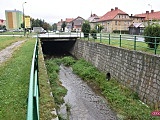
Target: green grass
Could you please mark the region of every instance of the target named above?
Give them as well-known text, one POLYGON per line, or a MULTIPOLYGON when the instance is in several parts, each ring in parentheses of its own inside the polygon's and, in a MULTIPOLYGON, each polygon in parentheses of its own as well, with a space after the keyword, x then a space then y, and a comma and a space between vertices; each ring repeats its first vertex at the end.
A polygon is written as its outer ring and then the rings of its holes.
MULTIPOLYGON (((110 81, 106 81, 106 79, 105 74, 99 71, 93 66, 89 63, 82 59, 76 61, 74 58, 70 57, 65 57, 61 59, 51 59, 46 61, 46 65, 48 69, 47 69, 51 80, 52 77, 53 79, 54 80, 58 80, 57 76, 56 76, 59 70, 58 66, 62 63, 66 65, 67 66, 72 66, 73 70, 74 73, 80 76, 83 80, 87 82, 89 86, 91 86, 95 92, 103 96, 109 104, 112 110, 116 112, 118 117, 124 120, 158 120, 158 117, 153 117, 151 116, 151 112, 155 110, 150 108, 139 100, 138 94, 134 92, 130 89, 122 85, 112 78, 110 81), (55 71, 57 72, 52 72, 55 71)), ((57 98, 64 96, 65 93, 63 92, 62 88, 57 87, 57 88, 51 89, 53 90, 55 94, 53 95, 58 95, 58 97, 57 98)), ((56 87, 58 82, 61 87, 61 83, 58 81, 53 81, 50 85, 56 87)), ((56 100, 58 100, 58 104, 62 104, 63 102, 59 99, 56 100)))
POLYGON ((43 120, 51 120, 51 119, 56 117, 56 115, 52 114, 51 113, 56 106, 54 102, 54 101, 53 97, 50 96, 50 92, 51 92, 50 88, 50 84, 48 84, 48 80, 49 80, 46 69, 43 57, 43 54, 40 47, 42 46, 39 46, 40 50, 39 48, 39 77, 40 93, 40 101, 39 99, 40 103, 39 101, 40 105, 39 103, 40 107, 39 105, 40 109, 39 108, 40 112, 40 119, 43 120))
POLYGON ((140 102, 138 96, 138 94, 134 92, 130 89, 120 84, 115 80, 113 79, 109 81, 106 81, 105 75, 99 71, 89 63, 88 64, 85 60, 81 59, 82 60, 78 60, 72 67, 73 67, 73 71, 89 84, 94 90, 98 90, 107 100, 112 109, 116 112, 118 116, 120 116, 125 120, 146 120, 157 119, 159 118, 153 117, 150 115, 153 110, 140 102))
POLYGON ((13 43, 17 41, 26 39, 27 38, 19 37, 11 37, 5 36, 7 37, 1 36, 0 37, 0 50, 4 49, 5 48, 13 43))
POLYGON ((63 98, 66 94, 67 93, 67 89, 63 86, 62 87, 62 83, 59 81, 58 76, 59 68, 60 70, 59 66, 61 62, 61 60, 59 59, 48 59, 50 60, 46 60, 45 62, 49 78, 51 86, 53 97, 54 95, 54 100, 56 104, 56 109, 59 109, 60 105, 64 103, 64 99, 63 98))
POLYGON ((0 35, 22 35, 23 37, 24 33, 25 32, 14 32, 6 31, 8 32, 4 32, 0 33, 0 35))
MULTIPOLYGON (((92 41, 100 43, 101 41, 101 43, 113 46, 118 47, 120 47, 120 38, 118 37, 121 37, 117 34, 111 34, 110 42, 110 45, 109 43, 109 38, 108 36, 110 35, 106 34, 102 34, 102 40, 100 41, 100 35, 98 35, 98 39, 94 39, 91 37, 90 36, 89 41, 92 41), (114 38, 113 40, 113 37, 117 37, 116 39, 114 38)), ((126 36, 128 35, 122 35, 121 43, 121 47, 126 49, 133 50, 134 50, 134 41, 134 37, 130 35, 126 36), (126 40, 126 38, 131 38, 133 39, 133 40, 126 40)), ((155 54, 155 50, 148 47, 148 45, 144 42, 137 41, 136 44, 136 50, 139 51, 145 52, 151 54, 155 54)), ((158 54, 159 56, 160 52, 160 44, 159 47, 157 49, 156 54, 158 54)), ((88 40, 88 38, 85 38, 85 40, 88 40)))
MULTIPOLYGON (((29 85, 30 71, 31 63, 33 52, 35 42, 36 38, 31 39, 27 37, 27 40, 23 45, 23 46, 16 50, 12 58, 8 60, 9 61, 1 65, 0 70, 0 95, 1 93, 0 100, 0 120, 22 120, 26 119, 27 109, 28 86, 29 85)), ((44 120, 45 119, 51 119, 56 117, 57 116, 51 113, 54 109, 56 106, 54 103, 54 99, 50 95, 50 86, 48 83, 48 78, 46 70, 43 59, 42 51, 39 51, 39 75, 40 95, 39 101, 40 113, 40 119, 44 120)), ((18 38, 20 37, 1 37, 0 41, 1 43, 0 45, 4 48, 12 43, 17 41, 20 40, 25 40, 26 38, 24 37, 18 38)))
POLYGON ((28 93, 28 87, 30 74, 30 70, 33 51, 35 40, 36 39, 31 39, 26 42, 18 49, 14 52, 13 57, 7 61, 8 62, 2 64, 0 67, 0 119, 3 120, 22 120, 26 119, 27 99, 28 93))

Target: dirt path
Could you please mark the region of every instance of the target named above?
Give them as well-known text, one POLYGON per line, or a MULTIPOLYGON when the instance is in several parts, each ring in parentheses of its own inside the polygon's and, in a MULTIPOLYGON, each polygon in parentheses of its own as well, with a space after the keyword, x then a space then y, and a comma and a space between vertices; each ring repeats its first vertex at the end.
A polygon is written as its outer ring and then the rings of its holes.
POLYGON ((10 58, 11 58, 14 51, 24 42, 26 41, 24 39, 23 41, 19 41, 11 44, 11 45, 0 51, 0 64, 1 64, 6 61, 10 58))

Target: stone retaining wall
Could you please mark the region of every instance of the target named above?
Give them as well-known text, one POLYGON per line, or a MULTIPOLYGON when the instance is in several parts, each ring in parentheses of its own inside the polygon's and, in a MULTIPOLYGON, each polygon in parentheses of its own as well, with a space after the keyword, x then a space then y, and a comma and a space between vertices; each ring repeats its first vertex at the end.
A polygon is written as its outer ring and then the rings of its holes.
POLYGON ((79 58, 83 58, 88 61, 90 62, 100 70, 106 73, 110 73, 112 77, 116 78, 119 82, 126 86, 131 88, 132 89, 136 92, 137 92, 141 100, 152 107, 159 108, 160 110, 160 57, 139 52, 135 51, 132 51, 121 48, 119 48, 98 43, 91 42, 87 41, 77 40, 72 50, 71 51, 72 54, 79 59, 79 58))

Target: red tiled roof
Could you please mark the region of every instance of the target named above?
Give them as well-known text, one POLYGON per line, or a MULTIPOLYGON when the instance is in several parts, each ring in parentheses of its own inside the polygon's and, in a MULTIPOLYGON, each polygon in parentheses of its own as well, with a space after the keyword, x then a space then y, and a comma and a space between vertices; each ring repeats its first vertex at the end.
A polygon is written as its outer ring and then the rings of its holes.
POLYGON ((66 18, 66 22, 68 23, 74 20, 74 18, 66 18))
POLYGON ((146 10, 146 13, 138 14, 134 15, 140 17, 145 17, 145 21, 146 20, 150 19, 149 20, 153 19, 160 20, 160 11, 154 12, 150 12, 150 14, 148 10, 148 14, 146 10))
POLYGON ((114 9, 110 9, 112 10, 108 12, 99 19, 99 21, 105 21, 114 19, 118 14, 121 14, 128 15, 128 14, 124 12, 116 7, 115 6, 115 11, 114 9))

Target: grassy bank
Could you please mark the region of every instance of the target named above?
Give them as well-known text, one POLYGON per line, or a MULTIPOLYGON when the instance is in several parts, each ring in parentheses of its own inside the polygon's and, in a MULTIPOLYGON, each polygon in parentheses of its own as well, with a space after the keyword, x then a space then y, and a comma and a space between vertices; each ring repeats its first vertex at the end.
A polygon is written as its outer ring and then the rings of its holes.
POLYGON ((54 114, 50 113, 54 111, 55 113, 55 109, 54 109, 56 106, 54 102, 54 100, 50 93, 51 91, 49 82, 48 82, 49 80, 46 69, 43 56, 41 48, 41 45, 39 48, 39 77, 40 93, 40 119, 43 120, 51 120, 51 119, 56 117, 56 114, 52 113, 54 114))
POLYGON ((147 120, 156 119, 158 120, 158 118, 154 117, 151 116, 151 112, 155 110, 153 110, 140 102, 137 94, 128 88, 120 84, 115 80, 113 79, 109 81, 107 81, 104 74, 100 72, 94 67, 90 64, 86 62, 87 61, 80 59, 82 60, 78 60, 74 65, 73 63, 73 71, 77 74, 84 80, 93 88, 101 93, 106 99, 110 105, 112 109, 116 112, 119 117, 125 120, 147 120))
MULTIPOLYGON (((22 120, 26 119, 26 113, 28 90, 28 86, 30 74, 31 61, 32 59, 33 50, 35 42, 35 37, 34 39, 30 39, 25 42, 20 48, 15 51, 11 59, 5 63, 0 66, 0 119, 3 120, 22 120)), ((13 41, 10 37, 9 40, 10 38, 9 42, 19 40, 19 38, 14 38, 13 41)), ((9 43, 5 39, 4 37, 4 42, 9 43)))
MULTIPOLYGON (((101 41, 100 39, 97 39, 89 38, 89 41, 93 41, 99 43, 101 43, 117 47, 120 47, 120 38, 115 39, 115 38, 113 39, 112 37, 115 35, 112 35, 111 39, 110 37, 110 42, 109 44, 109 40, 108 36, 102 36, 102 37, 101 41)), ((147 44, 146 43, 141 41, 137 41, 136 44, 135 48, 136 48, 137 51, 140 51, 145 52, 150 54, 154 54, 155 52, 154 48, 149 48, 147 44)), ((133 40, 127 40, 127 38, 123 38, 123 36, 121 42, 121 47, 124 48, 131 50, 134 50, 134 38, 131 39, 133 40)), ((157 49, 157 53, 155 54, 160 54, 160 44, 158 48, 157 49)), ((83 38, 86 40, 88 40, 88 38, 83 38)), ((120 37, 116 35, 114 36, 116 37, 120 37)))
MULTIPOLYGON (((64 57, 63 59, 59 59, 57 60, 53 59, 49 60, 50 64, 47 63, 47 66, 52 67, 47 70, 52 73, 52 69, 56 69, 56 74, 57 73, 59 69, 57 65, 56 64, 57 68, 55 66, 55 62, 55 61, 59 61, 57 62, 56 63, 60 64, 62 63, 66 65, 67 66, 72 66, 73 70, 74 73, 80 76, 83 80, 87 82, 89 86, 91 86, 95 92, 103 96, 109 104, 112 110, 113 109, 117 114, 117 115, 120 119, 127 120, 136 120, 134 119, 141 120, 155 120, 159 118, 155 117, 152 117, 150 112, 155 111, 141 102, 140 101, 137 93, 134 92, 130 89, 118 83, 116 80, 112 79, 109 81, 107 81, 104 73, 102 73, 99 71, 89 63, 82 59, 77 61, 76 61, 71 57, 64 57)), ((53 90, 55 91, 54 92, 59 94, 56 95, 61 95, 61 93, 57 93, 62 90, 57 88, 53 90)), ((52 74, 49 76, 55 77, 54 80, 58 78, 54 76, 56 76, 55 73, 53 74, 52 74)), ((56 81, 52 83, 53 87, 56 82, 57 85, 56 81)))
POLYGON ((5 48, 13 43, 17 41, 27 39, 23 37, 7 37, 9 36, 6 37, 2 36, 4 37, 0 36, 0 50, 4 49, 5 48))

